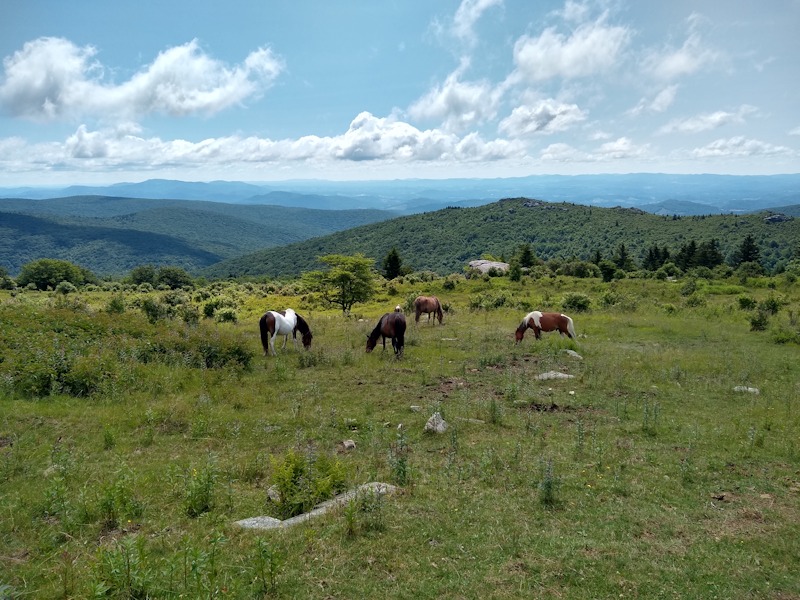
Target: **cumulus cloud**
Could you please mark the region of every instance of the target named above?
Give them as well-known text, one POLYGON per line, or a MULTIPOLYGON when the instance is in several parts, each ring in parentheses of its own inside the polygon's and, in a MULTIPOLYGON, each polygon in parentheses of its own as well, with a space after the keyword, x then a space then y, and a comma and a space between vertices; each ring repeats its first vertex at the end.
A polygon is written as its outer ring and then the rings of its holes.
POLYGON ((128 168, 144 171, 166 168, 214 168, 239 164, 287 164, 309 162, 330 164, 347 162, 354 163, 367 161, 404 163, 417 162, 488 162, 524 156, 525 146, 518 141, 501 139, 485 140, 475 132, 462 137, 438 129, 422 130, 394 118, 380 118, 363 111, 351 123, 346 132, 336 136, 306 136, 295 139, 274 140, 252 136, 232 136, 205 139, 195 142, 184 140, 163 140, 157 137, 144 137, 136 125, 91 130, 83 124, 62 143, 29 144, 18 138, 0 139, 0 169, 19 171, 34 169, 98 171, 128 168), (24 162, 17 158, 24 155, 24 162))
POLYGON ((668 81, 684 76, 693 74, 718 60, 721 56, 718 52, 706 46, 698 30, 702 18, 694 12, 689 18, 689 32, 686 39, 680 48, 667 47, 659 51, 652 51, 646 54, 644 61, 644 67, 646 72, 655 78, 668 81))
POLYGON ((621 137, 616 140, 602 144, 594 155, 597 160, 604 160, 615 159, 613 160, 632 158, 642 158, 647 156, 649 149, 649 145, 637 145, 629 138, 625 137, 621 137))
POLYGON ((692 157, 701 158, 730 157, 746 157, 772 155, 792 154, 792 150, 784 146, 774 145, 758 140, 752 139, 748 139, 743 136, 737 136, 725 139, 718 139, 703 147, 694 149, 691 153, 692 157))
POLYGON ((480 124, 495 117, 498 104, 502 95, 502 90, 493 88, 487 81, 467 82, 461 80, 461 76, 468 66, 469 62, 463 59, 458 69, 449 75, 443 83, 435 86, 424 96, 412 104, 407 111, 413 119, 428 120, 437 120, 446 131, 458 132, 480 124))
POLYGON ((535 134, 550 134, 568 129, 578 122, 583 121, 586 117, 585 113, 575 104, 565 104, 552 99, 546 99, 531 105, 527 105, 516 107, 511 114, 499 123, 499 130, 503 133, 512 137, 517 137, 535 134))
POLYGON ((13 116, 45 121, 67 118, 135 118, 152 113, 163 113, 175 116, 182 116, 195 113, 212 114, 259 94, 275 80, 284 68, 282 61, 267 48, 260 48, 247 56, 241 65, 230 67, 204 53, 196 40, 163 51, 152 63, 125 82, 117 84, 105 81, 103 66, 96 60, 97 50, 92 46, 79 47, 64 38, 40 38, 25 44, 23 48, 4 60, 4 75, 0 88, 0 107, 13 116))
POLYGON ((718 128, 733 123, 744 123, 747 115, 754 113, 758 109, 749 105, 742 105, 736 112, 718 111, 685 119, 678 119, 671 121, 660 129, 658 133, 686 133, 693 134, 718 128))
POLYGON ((570 79, 597 74, 609 69, 617 63, 619 57, 629 42, 630 34, 626 27, 607 25, 602 18, 597 21, 580 25, 568 36, 561 34, 554 28, 548 28, 537 37, 524 35, 515 42, 513 55, 518 72, 523 79, 532 82, 538 82, 558 77, 570 79))

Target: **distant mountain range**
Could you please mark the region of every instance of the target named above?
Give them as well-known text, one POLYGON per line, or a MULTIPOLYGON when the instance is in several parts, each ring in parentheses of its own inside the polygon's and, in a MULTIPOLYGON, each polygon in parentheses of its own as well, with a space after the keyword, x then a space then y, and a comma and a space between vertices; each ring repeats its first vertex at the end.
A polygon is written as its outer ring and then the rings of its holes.
POLYGON ((509 197, 527 197, 553 202, 567 202, 605 207, 633 207, 657 214, 697 215, 753 212, 774 207, 800 204, 800 174, 760 176, 640 174, 618 175, 538 175, 518 178, 366 181, 338 181, 304 180, 263 183, 252 183, 229 181, 191 182, 153 179, 139 183, 120 183, 108 186, 72 186, 60 188, 0 188, 0 198, 40 199, 90 195, 148 199, 191 200, 235 204, 258 205, 264 204, 328 210, 367 209, 387 210, 405 214, 433 211, 450 206, 478 206, 509 197))
POLYGON ((413 180, 358 182, 301 181, 266 184, 221 181, 202 183, 160 180, 103 187, 33 188, 0 189, 0 265, 14 275, 24 263, 43 257, 73 261, 101 275, 122 275, 141 264, 181 266, 193 274, 204 273, 211 277, 289 275, 320 266, 314 262, 320 254, 361 252, 380 260, 393 245, 413 260, 414 269, 450 270, 487 252, 498 255, 511 251, 516 243, 532 243, 542 257, 586 257, 589 250, 609 251, 621 240, 642 252, 646 243, 685 239, 697 229, 693 222, 719 217, 719 229, 707 233, 718 236, 728 251, 738 241, 739 215, 769 248, 765 250, 768 265, 786 259, 790 242, 772 239, 778 231, 794 231, 795 225, 769 224, 754 212, 769 209, 791 217, 800 216, 800 175, 764 176, 644 175, 542 176, 508 179, 413 180), (543 215, 571 214, 563 225, 549 221, 550 230, 537 221, 509 222, 510 232, 496 228, 505 221, 502 198, 524 198, 561 208, 543 215), (693 216, 671 224, 672 216, 693 216))

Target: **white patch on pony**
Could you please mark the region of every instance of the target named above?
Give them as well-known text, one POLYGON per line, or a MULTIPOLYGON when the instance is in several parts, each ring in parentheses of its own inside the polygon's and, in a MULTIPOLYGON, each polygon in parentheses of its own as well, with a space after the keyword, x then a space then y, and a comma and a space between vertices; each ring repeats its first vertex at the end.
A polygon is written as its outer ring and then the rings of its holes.
POLYGON ((529 318, 532 318, 537 328, 541 328, 541 321, 542 313, 539 311, 534 311, 529 314, 529 318))

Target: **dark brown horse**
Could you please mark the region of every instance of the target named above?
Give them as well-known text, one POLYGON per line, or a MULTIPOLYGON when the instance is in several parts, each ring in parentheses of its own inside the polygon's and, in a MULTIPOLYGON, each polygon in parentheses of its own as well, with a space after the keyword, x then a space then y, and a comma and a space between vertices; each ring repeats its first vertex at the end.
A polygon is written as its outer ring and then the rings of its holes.
POLYGON ((406 321, 404 315, 399 312, 394 312, 390 313, 386 313, 381 317, 373 331, 367 336, 366 351, 368 353, 372 351, 376 346, 379 337, 382 337, 384 352, 386 347, 385 341, 387 337, 391 339, 392 344, 396 356, 400 358, 403 354, 404 344, 404 336, 406 329, 406 321))
POLYGON ((283 311, 269 311, 260 318, 259 325, 262 345, 266 354, 270 352, 276 356, 274 344, 275 338, 279 335, 284 335, 284 349, 290 332, 293 337, 293 343, 297 346, 296 334, 300 331, 304 348, 309 350, 312 340, 312 333, 306 321, 291 309, 287 309, 283 311))
POLYGON ((433 296, 419 296, 414 300, 415 318, 415 322, 418 323, 421 314, 426 313, 428 316, 428 323, 430 321, 432 313, 434 316, 434 325, 437 317, 440 325, 442 323, 443 315, 441 304, 437 297, 433 296))
POLYGON ((525 331, 529 328, 533 330, 536 339, 540 339, 542 330, 543 332, 558 331, 562 336, 565 335, 572 339, 576 339, 573 320, 566 315, 559 313, 532 311, 525 316, 516 330, 516 342, 519 343, 523 338, 525 331))

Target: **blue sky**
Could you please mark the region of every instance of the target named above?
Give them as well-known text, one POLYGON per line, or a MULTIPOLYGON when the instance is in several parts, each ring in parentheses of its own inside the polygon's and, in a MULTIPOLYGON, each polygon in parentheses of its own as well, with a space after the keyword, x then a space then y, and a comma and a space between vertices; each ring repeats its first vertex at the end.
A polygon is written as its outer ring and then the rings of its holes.
POLYGON ((497 0, 275 1, 139 0, 127 3, 104 0, 3 0, 0 17, 0 185, 93 184, 163 178, 191 180, 380 179, 521 176, 539 174, 623 173, 640 172, 752 174, 800 173, 800 0, 671 0, 665 3, 636 0, 497 0))

